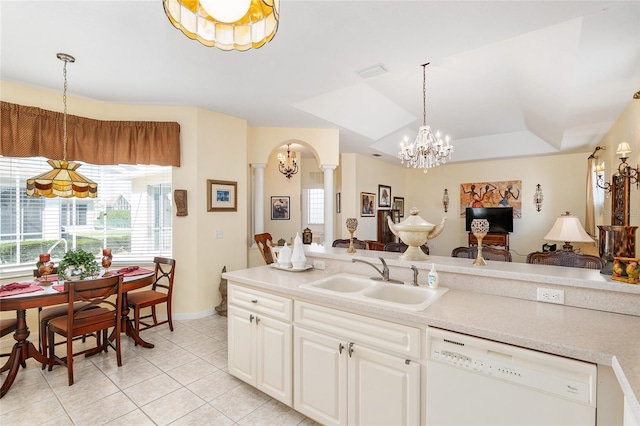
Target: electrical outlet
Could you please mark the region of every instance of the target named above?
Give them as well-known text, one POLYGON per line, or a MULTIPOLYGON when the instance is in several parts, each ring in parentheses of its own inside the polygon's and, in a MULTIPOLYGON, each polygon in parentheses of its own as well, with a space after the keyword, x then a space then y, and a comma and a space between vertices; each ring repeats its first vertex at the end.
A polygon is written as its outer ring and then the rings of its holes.
POLYGON ((325 262, 321 260, 313 260, 313 267, 316 269, 321 270, 325 270, 325 262))
POLYGON ((215 238, 218 239, 222 239, 223 237, 223 230, 219 229, 215 231, 215 238))
POLYGON ((560 304, 564 304, 564 291, 560 290, 541 288, 537 288, 537 300, 552 303, 560 304))

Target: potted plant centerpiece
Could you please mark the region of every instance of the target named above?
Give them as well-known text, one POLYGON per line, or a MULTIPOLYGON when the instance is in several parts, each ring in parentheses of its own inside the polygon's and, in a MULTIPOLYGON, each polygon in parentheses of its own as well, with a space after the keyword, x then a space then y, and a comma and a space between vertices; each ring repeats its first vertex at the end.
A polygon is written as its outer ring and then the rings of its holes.
POLYGON ((58 268, 58 275, 59 279, 72 280, 84 279, 90 276, 94 276, 98 274, 100 267, 94 255, 81 249, 67 251, 63 258, 59 263, 58 268))

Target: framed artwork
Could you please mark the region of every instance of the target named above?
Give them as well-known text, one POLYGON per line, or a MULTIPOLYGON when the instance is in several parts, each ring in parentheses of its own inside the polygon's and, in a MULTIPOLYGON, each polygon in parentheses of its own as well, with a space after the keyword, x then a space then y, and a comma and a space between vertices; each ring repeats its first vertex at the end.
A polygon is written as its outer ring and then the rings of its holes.
POLYGON ((361 192, 361 210, 360 217, 371 217, 375 216, 375 201, 376 195, 372 193, 361 192))
POLYGON ((271 220, 290 220, 290 196, 271 196, 271 220))
POLYGON ((393 208, 399 210, 399 217, 404 217, 404 197, 393 197, 393 208))
POLYGON ((336 194, 336 213, 341 213, 341 193, 339 192, 337 193, 336 194))
POLYGON ((391 187, 384 185, 378 185, 378 207, 383 208, 391 208, 391 187))
POLYGON ((207 211, 210 212, 237 211, 237 182, 230 181, 212 180, 207 179, 207 211))
POLYGON ((521 189, 522 185, 520 180, 512 180, 508 181, 482 182, 464 183, 460 185, 460 218, 466 217, 466 207, 513 207, 513 218, 521 218, 522 212, 521 189))

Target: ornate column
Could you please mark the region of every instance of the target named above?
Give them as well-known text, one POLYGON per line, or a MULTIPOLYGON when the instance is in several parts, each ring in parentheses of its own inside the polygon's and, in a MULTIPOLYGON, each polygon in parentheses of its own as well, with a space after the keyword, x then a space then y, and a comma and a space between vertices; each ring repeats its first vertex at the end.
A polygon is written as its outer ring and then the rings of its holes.
MULTIPOLYGON (((253 235, 257 234, 264 233, 264 170, 266 167, 266 163, 252 163, 251 166, 254 171, 253 194, 253 235)), ((255 242, 251 243, 255 245, 255 242)))
POLYGON ((337 165, 321 165, 321 168, 324 172, 324 243, 325 247, 331 247, 334 239, 335 239, 334 234, 334 213, 335 209, 334 204, 335 195, 334 186, 334 182, 333 175, 337 165))

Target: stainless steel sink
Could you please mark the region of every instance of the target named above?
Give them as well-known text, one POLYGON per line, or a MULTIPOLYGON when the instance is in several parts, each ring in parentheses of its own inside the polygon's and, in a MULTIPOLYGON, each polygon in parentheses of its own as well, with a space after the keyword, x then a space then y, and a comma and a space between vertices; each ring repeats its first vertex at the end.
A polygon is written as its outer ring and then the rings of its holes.
POLYGON ((311 283, 303 284, 299 288, 320 292, 350 299, 354 299, 364 302, 413 311, 420 311, 425 309, 449 290, 445 288, 432 289, 421 286, 413 286, 409 284, 392 284, 363 276, 353 274, 341 273, 311 283))

